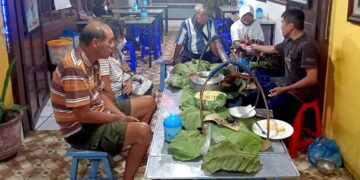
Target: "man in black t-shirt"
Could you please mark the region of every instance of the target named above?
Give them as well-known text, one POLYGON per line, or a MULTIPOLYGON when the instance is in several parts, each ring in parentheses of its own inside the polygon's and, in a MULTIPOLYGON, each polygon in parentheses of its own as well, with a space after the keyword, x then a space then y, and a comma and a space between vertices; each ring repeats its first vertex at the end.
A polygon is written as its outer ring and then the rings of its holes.
POLYGON ((267 53, 278 53, 284 57, 285 61, 285 74, 283 82, 273 83, 263 86, 263 88, 270 98, 268 101, 269 108, 273 109, 275 118, 287 121, 291 124, 302 103, 312 101, 316 99, 315 94, 315 87, 318 77, 318 64, 319 54, 318 49, 315 43, 304 31, 304 14, 301 10, 295 9, 291 9, 285 11, 282 15, 281 27, 282 33, 285 38, 283 42, 274 46, 263 46, 254 44, 253 47, 256 50, 267 53))

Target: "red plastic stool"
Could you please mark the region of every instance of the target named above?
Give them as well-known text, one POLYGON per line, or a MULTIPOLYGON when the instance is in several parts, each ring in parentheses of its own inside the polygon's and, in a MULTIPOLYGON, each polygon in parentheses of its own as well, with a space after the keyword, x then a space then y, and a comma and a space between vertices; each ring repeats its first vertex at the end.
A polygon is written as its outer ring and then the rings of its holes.
POLYGON ((317 101, 312 101, 314 102, 307 103, 303 103, 299 111, 298 111, 293 123, 294 132, 290 139, 288 146, 289 153, 292 159, 297 157, 297 153, 299 149, 307 147, 313 140, 313 139, 322 135, 322 128, 320 115, 319 106, 317 101), (304 112, 309 108, 310 108, 314 109, 316 118, 316 128, 315 132, 312 130, 308 128, 304 127, 304 121, 305 117, 304 116, 304 112), (301 132, 303 131, 305 132, 312 137, 304 140, 301 140, 301 132))

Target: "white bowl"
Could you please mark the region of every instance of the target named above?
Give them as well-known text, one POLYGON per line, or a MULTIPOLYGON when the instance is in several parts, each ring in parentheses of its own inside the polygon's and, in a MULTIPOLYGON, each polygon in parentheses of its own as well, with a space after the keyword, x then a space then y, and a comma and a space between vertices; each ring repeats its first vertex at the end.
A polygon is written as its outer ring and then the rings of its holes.
POLYGON ((246 106, 239 106, 230 108, 229 111, 232 116, 239 118, 248 118, 252 117, 256 115, 256 111, 255 108, 250 105, 246 106))

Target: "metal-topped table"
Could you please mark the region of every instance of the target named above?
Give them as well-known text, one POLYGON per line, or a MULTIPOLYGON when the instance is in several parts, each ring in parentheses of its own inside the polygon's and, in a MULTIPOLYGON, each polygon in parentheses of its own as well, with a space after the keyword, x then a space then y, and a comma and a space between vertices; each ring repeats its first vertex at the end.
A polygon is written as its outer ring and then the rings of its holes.
MULTIPOLYGON (((162 9, 148 9, 148 15, 155 16, 159 18, 159 26, 161 27, 160 29, 161 39, 163 40, 163 21, 163 14, 164 10, 162 9)), ((137 11, 130 9, 112 9, 112 13, 116 15, 126 16, 130 15, 134 15, 139 16, 141 15, 141 9, 135 10, 137 11)))
MULTIPOLYGON (((150 9, 163 9, 164 11, 164 15, 163 19, 165 20, 165 35, 169 34, 168 33, 168 6, 166 5, 149 5, 147 6, 138 6, 139 9, 145 8, 150 9)), ((126 6, 122 7, 118 7, 117 9, 132 9, 132 7, 126 6)))
POLYGON ((145 175, 145 179, 227 179, 234 178, 238 179, 249 178, 292 178, 296 179, 299 178, 299 173, 293 163, 283 142, 279 140, 271 140, 272 146, 269 150, 260 153, 260 162, 262 167, 257 173, 234 173, 221 171, 213 174, 207 173, 201 169, 202 160, 198 159, 187 162, 183 162, 175 160, 172 157, 167 151, 168 145, 164 140, 164 130, 163 126, 164 114, 179 113, 179 107, 178 107, 181 95, 181 91, 175 92, 171 91, 169 88, 165 88, 162 97, 159 109, 159 111, 152 143, 151 143, 145 175))
POLYGON ((233 6, 225 5, 223 6, 219 6, 219 9, 222 14, 222 18, 223 22, 222 24, 224 24, 225 16, 226 13, 232 13, 230 14, 238 13, 239 9, 237 6, 233 6))
MULTIPOLYGON (((136 25, 142 26, 146 26, 146 29, 149 30, 149 52, 151 52, 152 52, 153 48, 156 48, 155 40, 155 36, 153 34, 155 31, 155 18, 153 17, 149 17, 145 19, 134 19, 136 18, 130 19, 126 19, 125 17, 124 21, 127 26, 136 25)), ((77 24, 78 30, 80 31, 91 21, 78 21, 77 24)), ((152 58, 151 53, 149 53, 149 67, 152 67, 152 58)), ((154 53, 155 55, 155 51, 153 51, 154 53)))
POLYGON ((220 11, 224 14, 225 13, 237 13, 239 10, 240 9, 236 6, 222 5, 224 6, 219 6, 220 11))
POLYGON ((154 36, 155 30, 155 18, 153 17, 149 17, 145 19, 139 19, 125 20, 125 24, 128 26, 135 25, 145 26, 145 27, 149 32, 149 37, 148 35, 149 41, 149 67, 152 67, 152 58, 151 53, 152 51, 155 58, 155 56, 156 50, 155 52, 156 47, 155 34, 154 36))

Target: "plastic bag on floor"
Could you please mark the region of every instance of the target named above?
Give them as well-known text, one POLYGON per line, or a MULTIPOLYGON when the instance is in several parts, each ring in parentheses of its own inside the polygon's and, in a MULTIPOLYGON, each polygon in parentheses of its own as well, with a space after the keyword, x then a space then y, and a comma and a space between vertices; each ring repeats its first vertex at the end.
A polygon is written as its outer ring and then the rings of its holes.
POLYGON ((339 149, 335 141, 327 138, 325 137, 319 137, 316 139, 309 145, 308 150, 308 159, 311 164, 316 165, 316 161, 320 158, 325 158, 330 160, 334 162, 337 166, 338 167, 342 166, 342 157, 339 149))

